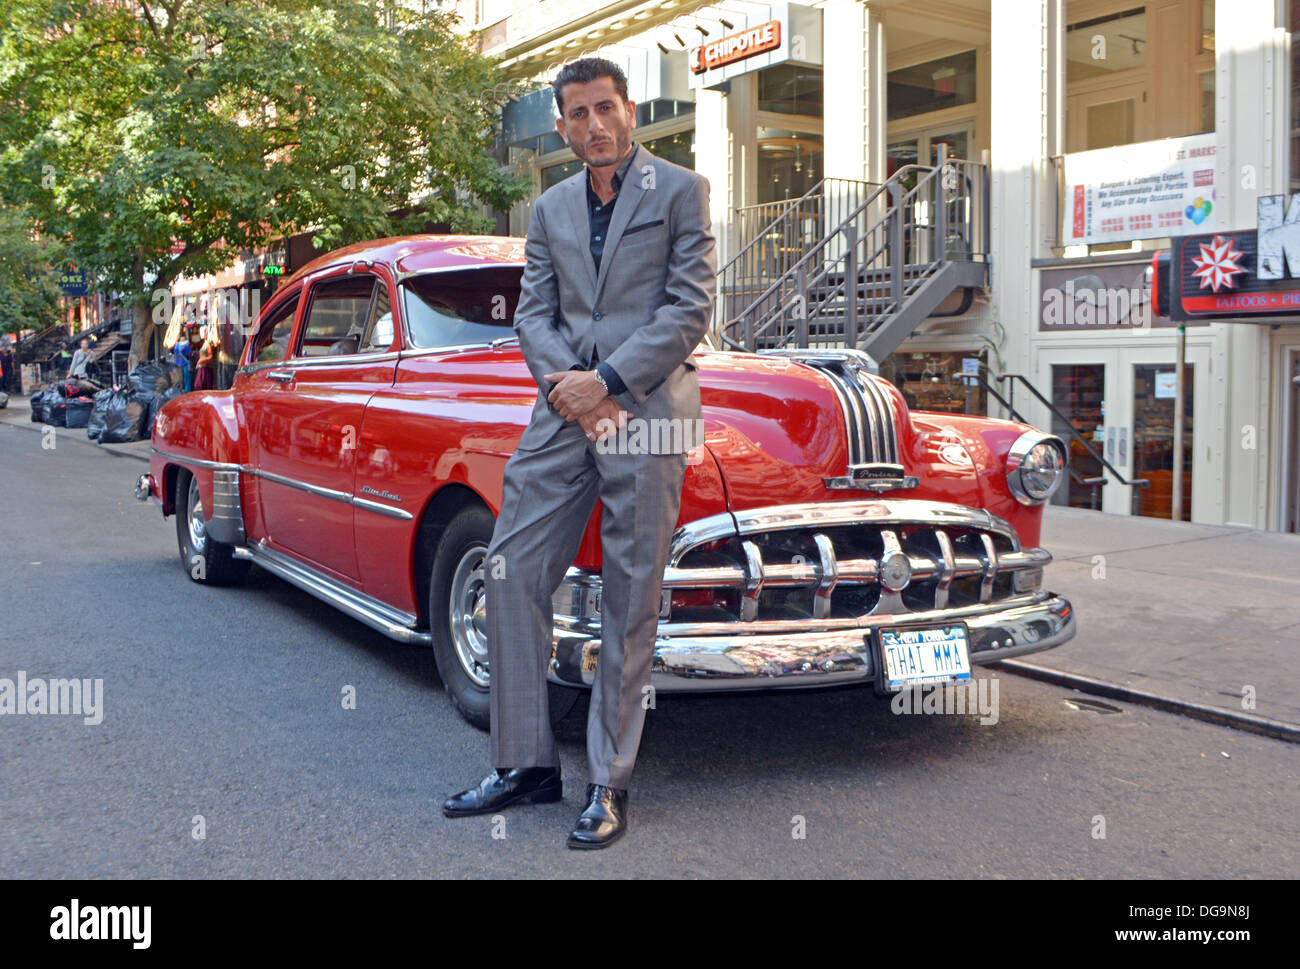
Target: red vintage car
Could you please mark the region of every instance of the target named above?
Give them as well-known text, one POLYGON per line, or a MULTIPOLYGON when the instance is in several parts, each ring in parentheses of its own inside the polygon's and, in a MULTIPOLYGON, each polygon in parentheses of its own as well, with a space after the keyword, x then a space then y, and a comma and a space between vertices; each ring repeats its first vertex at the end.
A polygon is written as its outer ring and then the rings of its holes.
MULTIPOLYGON (((191 392, 166 404, 154 425, 150 472, 137 482, 137 498, 158 500, 164 516, 175 514, 181 563, 195 582, 234 584, 254 563, 396 640, 432 644, 442 682, 458 710, 473 724, 487 727, 489 670, 484 635, 483 560, 501 499, 503 468, 526 425, 538 393, 511 327, 525 260, 522 238, 418 235, 354 245, 319 258, 287 280, 267 303, 247 343, 232 390, 191 392)), ((1026 425, 993 419, 912 411, 866 355, 849 349, 746 353, 699 350, 697 354, 707 441, 691 455, 664 585, 652 680, 657 691, 731 690, 871 684, 881 693, 970 677, 970 666, 1060 645, 1076 633, 1072 605, 1041 586, 1051 555, 1038 546, 1042 508, 1065 474, 1063 442, 1026 425)), ((600 647, 601 559, 598 504, 576 560, 555 595, 552 716, 562 717, 592 678, 600 647)))

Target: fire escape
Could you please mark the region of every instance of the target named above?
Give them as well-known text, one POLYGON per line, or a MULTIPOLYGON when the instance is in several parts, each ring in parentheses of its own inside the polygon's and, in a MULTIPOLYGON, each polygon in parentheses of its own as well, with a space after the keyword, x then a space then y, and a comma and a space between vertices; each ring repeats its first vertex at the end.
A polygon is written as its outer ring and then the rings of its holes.
POLYGON ((753 351, 810 348, 848 348, 861 350, 879 362, 959 289, 969 293, 988 285, 989 257, 988 172, 983 164, 944 157, 942 151, 935 166, 906 165, 881 184, 834 178, 822 179, 802 197, 741 210, 736 229, 743 246, 719 272, 714 324, 717 344, 726 349, 753 351))

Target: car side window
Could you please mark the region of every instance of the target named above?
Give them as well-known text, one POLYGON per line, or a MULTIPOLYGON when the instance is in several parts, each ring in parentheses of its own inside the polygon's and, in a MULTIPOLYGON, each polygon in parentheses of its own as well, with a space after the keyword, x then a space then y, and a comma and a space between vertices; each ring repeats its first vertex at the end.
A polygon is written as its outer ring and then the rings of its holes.
POLYGON ((488 343, 513 336, 513 319, 520 295, 521 271, 519 267, 486 267, 432 273, 416 276, 404 281, 400 289, 404 295, 403 310, 410 345, 417 348, 435 348, 488 343))
POLYGON ((299 297, 294 296, 276 310, 263 324, 259 330, 254 350, 250 358, 251 362, 276 361, 285 359, 288 355, 288 345, 294 322, 299 297))
POLYGON ((391 343, 391 316, 390 321, 390 340, 378 341, 381 317, 388 312, 388 294, 384 281, 368 274, 351 274, 345 277, 321 282, 313 290, 306 323, 297 356, 304 357, 386 351, 391 343))
POLYGON ((375 296, 360 345, 360 352, 382 352, 390 349, 394 337, 393 320, 387 288, 380 279, 377 283, 375 296))

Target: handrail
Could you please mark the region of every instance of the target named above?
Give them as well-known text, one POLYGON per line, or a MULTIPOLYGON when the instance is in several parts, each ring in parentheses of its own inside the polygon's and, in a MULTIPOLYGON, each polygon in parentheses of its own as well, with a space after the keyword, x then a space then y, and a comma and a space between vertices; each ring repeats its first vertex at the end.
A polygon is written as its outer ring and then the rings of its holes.
MULTIPOLYGON (((851 241, 856 242, 856 223, 868 209, 886 195, 891 196, 891 202, 873 227, 863 236, 869 236, 878 227, 895 216, 908 195, 913 195, 939 171, 938 167, 907 165, 901 167, 887 181, 868 194, 836 228, 827 234, 759 295, 751 301, 747 310, 735 319, 726 321, 719 332, 722 341, 736 349, 749 349, 754 337, 763 333, 772 322, 770 318, 757 325, 746 326, 745 344, 737 343, 727 332, 739 322, 746 322, 747 315, 779 291, 791 280, 802 276, 809 284, 813 284, 826 276, 838 259, 809 279, 809 268, 835 238, 847 230, 851 241), (902 179, 913 171, 926 172, 914 187, 900 197, 898 192, 902 179)), ((894 295, 896 303, 901 299, 902 263, 901 258, 892 260, 895 268, 894 295)), ((892 239, 872 251, 870 259, 859 261, 859 265, 869 264, 890 247, 892 239)), ((830 295, 838 295, 838 286, 830 295)), ((849 282, 846 273, 845 286, 849 282)))
MULTIPOLYGON (((754 235, 717 273, 721 276, 737 263, 769 233, 773 230, 793 211, 797 210, 801 204, 812 200, 822 194, 828 182, 856 183, 861 186, 869 186, 875 183, 832 177, 823 177, 803 195, 797 198, 784 200, 787 204, 777 216, 759 230, 754 235)), ((758 208, 758 205, 737 207, 737 215, 749 208, 758 208)), ((760 203, 765 206, 779 203, 760 203)))
POLYGON ((720 272, 714 332, 721 347, 747 351, 763 346, 832 339, 854 347, 879 332, 902 312, 907 301, 950 261, 988 262, 987 175, 982 164, 946 157, 941 150, 938 165, 903 165, 883 184, 853 182, 855 188, 868 188, 864 195, 848 201, 847 214, 805 250, 804 222, 829 217, 831 212, 800 209, 832 183, 825 178, 771 221, 720 272), (774 277, 753 271, 741 279, 735 268, 746 253, 752 254, 770 232, 791 244, 777 256, 774 277))
MULTIPOLYGON (((1030 381, 1021 374, 991 374, 1000 383, 1007 381, 1018 381, 1055 416, 1063 427, 1067 429, 1069 437, 1083 446, 1090 456, 1099 462, 1119 483, 1129 487, 1150 487, 1150 481, 1144 478, 1128 479, 1099 453, 1092 447, 1091 443, 1076 430, 1069 418, 1039 392, 1030 381)), ((979 383, 1007 409, 1014 419, 1027 424, 1032 423, 982 377, 976 374, 963 374, 964 377, 971 378, 979 383)), ((1105 484, 1104 480, 1099 481, 1088 479, 1074 478, 1082 484, 1105 484)))

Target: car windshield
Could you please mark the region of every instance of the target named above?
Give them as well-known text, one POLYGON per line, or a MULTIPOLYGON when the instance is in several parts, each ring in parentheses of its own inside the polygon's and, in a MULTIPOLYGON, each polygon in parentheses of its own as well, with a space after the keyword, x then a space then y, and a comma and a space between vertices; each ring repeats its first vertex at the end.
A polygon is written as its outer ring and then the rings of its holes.
POLYGON ((472 269, 429 273, 407 279, 402 285, 404 312, 410 344, 417 348, 434 348, 486 343, 513 335, 513 317, 520 293, 522 267, 485 267, 472 269))

